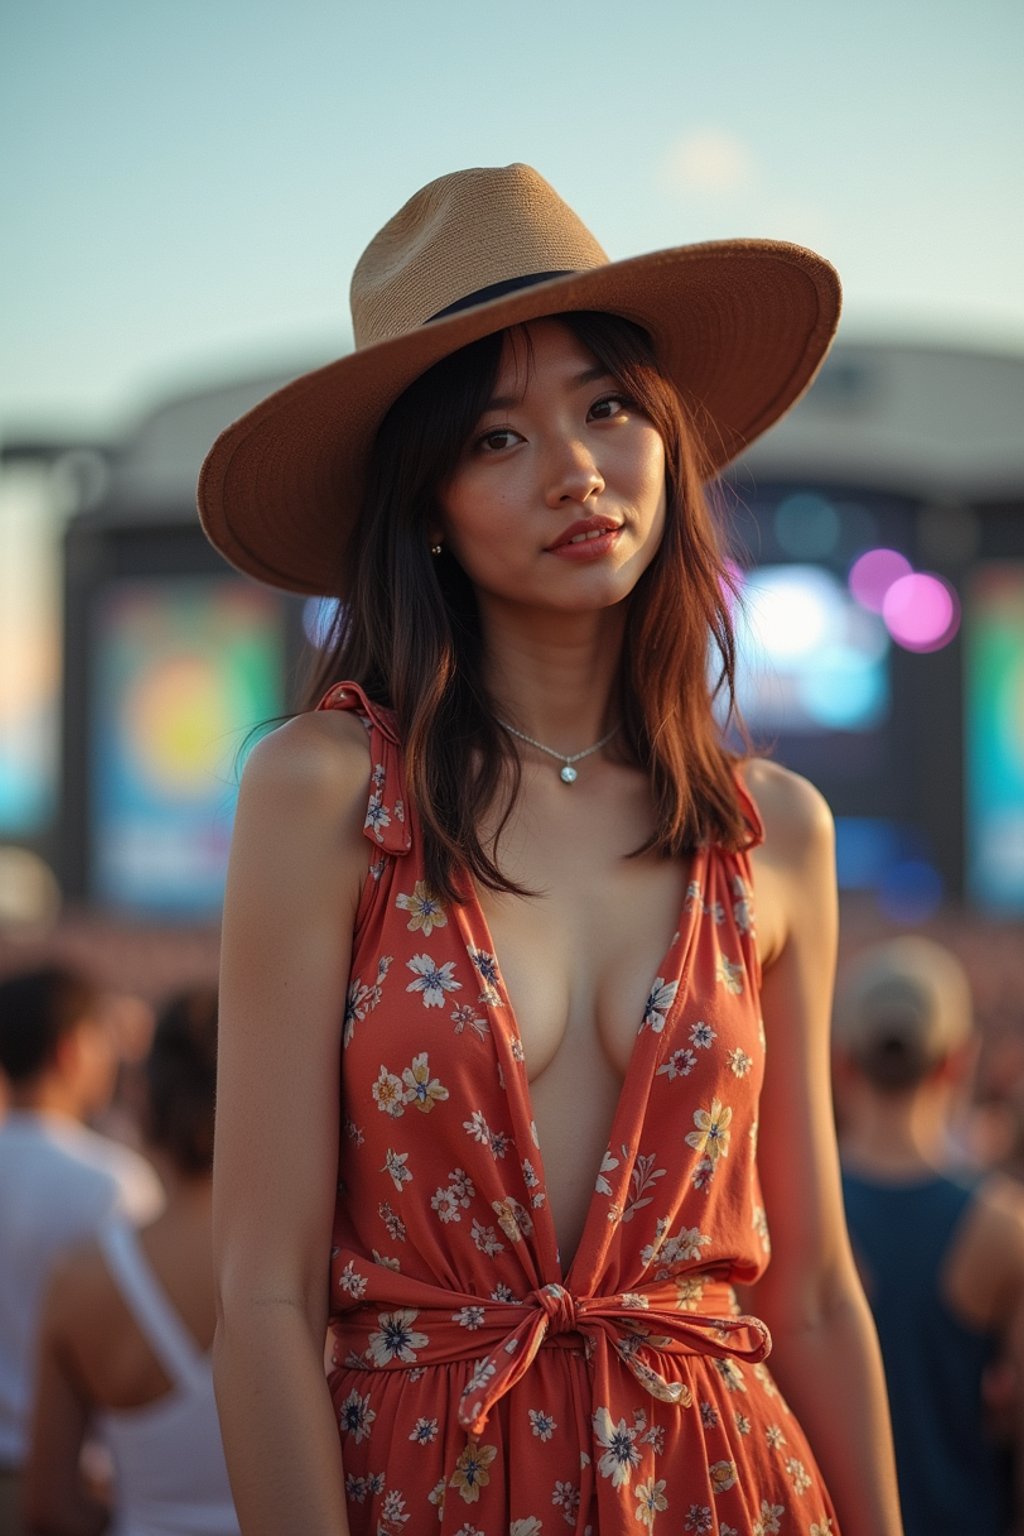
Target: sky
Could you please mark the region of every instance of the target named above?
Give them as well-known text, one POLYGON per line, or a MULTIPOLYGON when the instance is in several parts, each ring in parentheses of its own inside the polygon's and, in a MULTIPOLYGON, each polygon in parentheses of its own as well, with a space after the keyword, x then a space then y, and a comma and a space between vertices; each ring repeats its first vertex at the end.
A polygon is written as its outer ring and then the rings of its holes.
POLYGON ((749 235, 790 239, 817 248, 839 267, 847 296, 842 335, 1024 350, 1024 93, 1020 88, 1024 11, 1018 0, 751 0, 520 0, 500 7, 483 0, 173 0, 8 0, 0 5, 0 439, 51 432, 113 437, 164 396, 244 373, 323 361, 351 345, 346 292, 353 265, 373 233, 422 183, 455 168, 523 160, 536 166, 586 221, 613 258, 700 240, 749 235))

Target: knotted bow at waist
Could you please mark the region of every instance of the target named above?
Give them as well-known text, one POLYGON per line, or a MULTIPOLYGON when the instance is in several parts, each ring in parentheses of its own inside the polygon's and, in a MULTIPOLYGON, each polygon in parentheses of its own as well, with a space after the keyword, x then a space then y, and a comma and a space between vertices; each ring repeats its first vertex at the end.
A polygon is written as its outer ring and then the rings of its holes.
POLYGON ((522 1379, 543 1345, 577 1335, 585 1342, 588 1357, 600 1339, 612 1348, 647 1391, 658 1400, 688 1408, 693 1398, 685 1382, 668 1380, 659 1368, 658 1356, 702 1356, 758 1362, 767 1357, 772 1344, 766 1324, 755 1317, 730 1313, 734 1292, 729 1284, 713 1278, 694 1286, 700 1275, 693 1272, 675 1279, 608 1296, 578 1296, 556 1283, 531 1291, 522 1301, 495 1302, 412 1279, 348 1253, 335 1256, 331 1321, 335 1365, 357 1370, 407 1370, 471 1359, 474 1367, 459 1404, 458 1421, 473 1434, 481 1434, 494 1405, 522 1379), (701 1307, 722 1310, 688 1310, 699 1294, 701 1307))

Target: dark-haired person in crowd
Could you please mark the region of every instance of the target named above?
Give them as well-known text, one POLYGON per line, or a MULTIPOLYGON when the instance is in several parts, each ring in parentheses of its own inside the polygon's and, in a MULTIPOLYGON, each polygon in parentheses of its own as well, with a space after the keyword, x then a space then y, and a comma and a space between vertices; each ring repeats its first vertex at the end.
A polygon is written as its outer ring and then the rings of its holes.
POLYGON ((974 1058, 970 990, 964 969, 949 951, 924 938, 907 936, 865 950, 848 969, 837 999, 834 1033, 845 1200, 850 1231, 878 1328, 889 1389, 901 1500, 907 1536, 996 1536, 1024 1532, 1024 1500, 1019 1487, 1014 1502, 1006 1452, 993 1435, 985 1407, 990 1373, 998 1355, 1015 1366, 1017 1397, 1013 1418, 1018 1466, 1024 1438, 1024 1191, 1002 1174, 970 1171, 954 1153, 951 1131, 954 1110, 974 1058))
POLYGON ((0 1069, 6 1082, 9 1109, 0 1124, 0 1531, 6 1536, 19 1531, 20 1488, 33 1386, 33 1361, 39 1300, 54 1260, 63 1249, 86 1236, 115 1211, 136 1222, 152 1219, 164 1198, 155 1171, 136 1151, 91 1131, 85 1122, 106 1107, 113 1089, 117 1062, 101 989, 85 974, 66 966, 52 965, 12 976, 0 982, 0 1069))
POLYGON ((702 484, 781 414, 814 377, 839 316, 836 274, 810 251, 759 240, 688 246, 612 264, 577 216, 529 166, 456 171, 420 189, 371 241, 352 279, 355 351, 264 401, 213 446, 199 485, 206 530, 230 560, 268 583, 342 599, 310 708, 255 745, 241 784, 224 917, 214 1225, 221 1308, 216 1347, 217 1390, 233 1486, 245 1536, 535 1536, 671 1532, 711 1536, 897 1536, 900 1530, 878 1347, 846 1237, 827 1070, 836 905, 831 817, 818 792, 781 767, 732 750, 712 702, 729 703, 735 662, 727 561, 702 484), (325 1385, 322 1344, 330 1328, 333 1366, 325 1385))
POLYGON ((94 1239, 59 1262, 43 1307, 37 1397, 25 1488, 30 1528, 50 1536, 166 1536, 236 1536, 237 1527, 219 1435, 208 1352, 215 1327, 211 1247, 211 1183, 216 1045, 216 994, 204 988, 180 995, 163 1010, 146 1065, 142 1114, 144 1139, 168 1191, 166 1208, 156 1221, 138 1233, 123 1221, 106 1224, 94 1239), (111 1503, 80 1474, 81 1447, 94 1434, 107 1446, 114 1466, 111 1503))

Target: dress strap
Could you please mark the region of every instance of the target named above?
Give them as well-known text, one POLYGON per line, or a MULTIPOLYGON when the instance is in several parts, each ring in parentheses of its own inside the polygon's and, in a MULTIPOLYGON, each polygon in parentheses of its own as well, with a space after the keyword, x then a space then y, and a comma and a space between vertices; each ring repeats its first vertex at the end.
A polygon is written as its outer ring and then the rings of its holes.
POLYGON ((372 701, 357 682, 343 681, 332 686, 317 705, 318 710, 335 710, 355 712, 362 721, 369 734, 372 770, 364 834, 376 848, 393 855, 405 855, 411 850, 412 842, 410 819, 400 745, 394 713, 388 708, 372 701))
POLYGON ((134 1230, 122 1221, 111 1221, 100 1227, 97 1237, 105 1261, 117 1288, 153 1352, 171 1381, 178 1387, 193 1387, 202 1382, 206 1368, 206 1358, 174 1309, 145 1258, 134 1230))

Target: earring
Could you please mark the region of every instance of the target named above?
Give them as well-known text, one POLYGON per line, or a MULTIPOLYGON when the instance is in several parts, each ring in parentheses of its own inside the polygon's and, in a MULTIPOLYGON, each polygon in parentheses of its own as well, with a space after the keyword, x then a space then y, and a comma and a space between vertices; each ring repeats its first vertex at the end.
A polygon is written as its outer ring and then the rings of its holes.
POLYGON ((434 557, 439 556, 442 550, 442 545, 439 543, 431 545, 431 553, 434 557))

